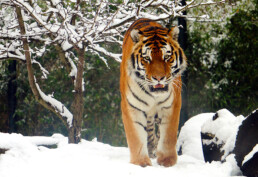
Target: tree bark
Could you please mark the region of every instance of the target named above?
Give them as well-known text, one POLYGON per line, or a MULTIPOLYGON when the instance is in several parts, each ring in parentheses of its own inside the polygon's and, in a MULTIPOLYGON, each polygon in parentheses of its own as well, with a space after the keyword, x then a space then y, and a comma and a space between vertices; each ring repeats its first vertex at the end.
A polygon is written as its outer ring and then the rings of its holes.
MULTIPOLYGON (((81 131, 83 114, 84 110, 83 101, 83 80, 84 60, 84 46, 81 48, 75 47, 78 54, 79 61, 77 67, 77 74, 75 80, 72 78, 75 83, 74 84, 74 99, 72 104, 71 107, 73 115, 73 120, 72 125, 69 129, 69 135, 68 139, 69 143, 73 143, 78 144, 81 140, 81 131)), ((70 23, 74 26, 76 22, 76 15, 73 15, 73 16, 70 23)), ((78 7, 81 1, 79 0, 76 1, 77 5, 76 10, 78 10, 78 7)))
POLYGON ((80 142, 81 140, 81 134, 82 120, 84 108, 83 103, 83 82, 82 84, 83 79, 84 61, 84 49, 81 49, 77 48, 76 50, 78 53, 78 57, 79 59, 77 68, 78 68, 76 77, 75 82, 74 96, 74 100, 72 104, 72 108, 73 118, 72 126, 69 129, 69 143, 74 143, 76 144, 80 142))
MULTIPOLYGON (((188 93, 187 88, 188 76, 187 69, 182 75, 182 83, 183 81, 182 90, 182 106, 180 116, 179 131, 181 128, 188 119, 188 93)), ((182 25, 183 28, 180 29, 179 38, 178 40, 181 47, 185 52, 187 48, 187 28, 186 19, 182 17, 179 17, 178 20, 178 25, 182 25)), ((182 0, 181 3, 183 6, 187 4, 186 3, 185 0, 182 0)), ((186 11, 185 12, 184 10, 183 15, 186 15, 186 11)))

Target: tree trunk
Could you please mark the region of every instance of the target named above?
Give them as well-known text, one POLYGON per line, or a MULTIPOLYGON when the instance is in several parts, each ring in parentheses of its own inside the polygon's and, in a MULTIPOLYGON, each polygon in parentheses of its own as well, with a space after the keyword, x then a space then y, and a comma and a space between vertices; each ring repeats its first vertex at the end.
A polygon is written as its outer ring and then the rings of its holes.
POLYGON ((15 61, 10 61, 9 66, 8 64, 8 69, 10 73, 10 78, 8 82, 8 86, 7 95, 8 99, 7 104, 8 102, 8 107, 9 125, 9 133, 16 132, 15 121, 15 113, 17 102, 16 93, 17 89, 16 76, 16 61, 14 60, 15 61))
MULTIPOLYGON (((181 128, 188 119, 188 95, 187 88, 188 76, 187 69, 182 75, 182 83, 183 81, 182 90, 182 106, 180 116, 179 131, 181 128)), ((182 25, 183 28, 180 29, 179 38, 178 40, 181 47, 184 51, 186 50, 187 46, 187 30, 186 19, 182 17, 179 17, 178 20, 178 25, 182 25)), ((186 3, 185 0, 182 0, 181 3, 183 6, 187 4, 186 3)), ((183 15, 186 15, 186 11, 185 12, 184 10, 183 15)))
POLYGON ((69 143, 74 143, 76 144, 80 142, 81 138, 81 134, 82 120, 84 108, 83 103, 83 82, 82 84, 83 79, 84 61, 84 49, 77 49, 78 55, 79 60, 77 68, 78 68, 76 77, 75 82, 74 96, 74 100, 72 104, 72 108, 73 118, 72 125, 73 126, 69 127, 69 143))

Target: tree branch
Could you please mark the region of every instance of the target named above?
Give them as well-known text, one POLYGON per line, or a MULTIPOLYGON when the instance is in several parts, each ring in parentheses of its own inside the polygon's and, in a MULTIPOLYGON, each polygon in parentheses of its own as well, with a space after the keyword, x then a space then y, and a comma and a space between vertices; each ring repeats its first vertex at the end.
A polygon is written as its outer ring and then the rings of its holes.
MULTIPOLYGON (((22 37, 24 52, 26 60, 26 64, 28 73, 29 83, 32 90, 33 94, 38 102, 43 106, 49 110, 55 113, 61 120, 64 124, 64 125, 69 126, 69 122, 67 122, 71 117, 72 116, 68 115, 61 114, 66 112, 63 110, 69 111, 63 108, 65 107, 63 105, 62 109, 58 108, 60 102, 52 98, 52 100, 41 91, 37 83, 36 82, 34 75, 34 71, 33 71, 30 53, 29 48, 28 41, 26 37, 22 37), (51 104, 55 101, 57 101, 53 104, 55 105, 51 104), (48 97, 48 101, 47 99, 48 97)), ((20 7, 16 6, 16 11, 21 35, 24 36, 26 35, 26 31, 20 7)))

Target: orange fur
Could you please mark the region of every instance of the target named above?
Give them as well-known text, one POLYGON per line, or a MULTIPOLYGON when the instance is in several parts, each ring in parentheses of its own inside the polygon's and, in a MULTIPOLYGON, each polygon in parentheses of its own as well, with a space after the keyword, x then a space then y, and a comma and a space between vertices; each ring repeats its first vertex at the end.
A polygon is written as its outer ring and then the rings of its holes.
MULTIPOLYGON (((144 40, 146 40, 146 36, 148 36, 148 32, 145 33, 144 30, 151 27, 157 27, 157 30, 161 29, 161 34, 165 31, 169 37, 166 38, 167 42, 175 49, 180 51, 185 62, 186 58, 182 50, 178 44, 173 38, 173 34, 170 34, 173 29, 171 30, 164 28, 159 24, 148 19, 139 19, 131 25, 125 35, 123 43, 123 50, 122 61, 120 69, 120 81, 121 103, 122 115, 127 141, 130 151, 131 163, 142 166, 147 166, 152 164, 146 150, 145 133, 141 134, 138 132, 143 132, 140 126, 135 123, 138 119, 139 110, 135 108, 128 102, 130 91, 129 85, 135 82, 133 78, 129 76, 130 71, 128 64, 130 61, 132 53, 140 50, 144 40), (135 42, 130 35, 133 29, 137 29, 143 34, 135 37, 139 37, 139 42, 135 42)), ((175 164, 177 160, 176 145, 179 120, 181 105, 181 78, 178 74, 168 86, 172 93, 173 97, 172 103, 170 107, 166 108, 167 112, 162 118, 161 128, 160 132, 162 137, 159 141, 157 152, 157 163, 164 166, 171 166, 175 164)), ((151 54, 152 61, 148 63, 147 61, 141 59, 141 64, 145 67, 146 75, 146 79, 153 79, 160 80, 165 77, 168 78, 171 74, 171 64, 168 62, 164 62, 162 51, 159 49, 163 46, 160 43, 155 45, 151 54)), ((130 99, 138 99, 138 101, 146 97, 140 92, 133 91, 138 95, 139 98, 135 97, 130 99)), ((151 111, 158 108, 154 105, 158 103, 153 103, 153 109, 149 111, 145 111, 148 117, 151 111)), ((141 118, 141 123, 144 128, 146 121, 145 120, 141 118)), ((176 55, 172 53, 171 58, 171 62, 176 55)), ((144 100, 141 102, 148 102, 148 105, 152 105, 148 100, 144 100)), ((157 95, 154 99, 159 99, 157 95)), ((142 104, 143 103, 139 103, 135 105, 142 104)), ((162 113, 164 112, 160 111, 158 112, 162 113)))

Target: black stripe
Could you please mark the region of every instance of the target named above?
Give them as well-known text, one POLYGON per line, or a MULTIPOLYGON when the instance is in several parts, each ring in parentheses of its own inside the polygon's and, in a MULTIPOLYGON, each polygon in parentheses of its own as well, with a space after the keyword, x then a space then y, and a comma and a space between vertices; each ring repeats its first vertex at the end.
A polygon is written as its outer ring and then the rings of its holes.
POLYGON ((172 45, 170 45, 171 49, 171 53, 173 53, 174 49, 172 45))
POLYGON ((143 113, 145 117, 146 119, 147 117, 147 116, 146 112, 136 107, 130 103, 128 99, 127 100, 128 104, 133 108, 143 113))
POLYGON ((166 41, 164 39, 156 35, 148 39, 148 41, 157 41, 155 40, 159 41, 163 41, 161 40, 166 41))
POLYGON ((165 103, 170 97, 172 92, 171 91, 169 95, 165 100, 158 102, 158 105, 165 103))
POLYGON ((137 54, 136 56, 136 64, 138 68, 139 66, 139 59, 137 54))
MULTIPOLYGON (((147 137, 148 141, 150 138, 154 137, 153 134, 151 134, 147 137)), ((153 138, 153 139, 154 139, 155 138, 153 138)))
POLYGON ((162 41, 160 41, 160 44, 165 45, 167 45, 167 43, 162 41))
POLYGON ((170 45, 171 49, 171 54, 174 50, 174 49, 172 45, 170 45))
POLYGON ((165 37, 167 37, 167 33, 159 33, 157 34, 165 37))
POLYGON ((133 53, 131 56, 131 60, 134 70, 135 68, 135 58, 133 53))
POLYGON ((140 72, 136 71, 135 73, 136 77, 137 77, 142 80, 145 80, 144 76, 141 75, 140 72))
POLYGON ((146 55, 147 53, 148 47, 144 53, 142 53, 142 55, 146 55))
POLYGON ((146 105, 147 106, 149 106, 147 102, 146 102, 141 99, 134 93, 129 85, 128 83, 128 85, 129 89, 133 96, 140 102, 146 105))
POLYGON ((154 139, 155 138, 149 139, 152 137, 148 137, 148 144, 149 144, 153 143, 154 139))
MULTIPOLYGON (((135 66, 135 69, 140 70, 144 70, 146 69, 141 69, 139 66, 139 57, 140 56, 136 55, 136 59, 137 69, 135 66)), ((138 74, 140 74, 139 72, 138 74)))
POLYGON ((173 101, 170 106, 163 107, 160 109, 170 109, 172 107, 173 101))
POLYGON ((141 84, 142 83, 137 82, 137 83, 139 86, 145 93, 153 98, 153 95, 150 94, 141 84))
MULTIPOLYGON (((172 69, 176 69, 178 67, 177 63, 177 59, 176 61, 176 65, 171 67, 172 69)), ((173 60, 171 63, 173 63, 175 61, 173 60)))
POLYGON ((145 69, 140 68, 139 63, 139 55, 137 53, 136 57, 137 65, 137 70, 141 70, 145 71, 145 69))
POLYGON ((178 57, 177 52, 175 52, 175 58, 177 61, 178 57))
POLYGON ((152 128, 148 129, 147 127, 146 131, 149 132, 151 132, 155 129, 152 128))
POLYGON ((146 44, 145 47, 147 47, 151 45, 153 43, 150 42, 146 44))
POLYGON ((161 30, 158 32, 163 33, 161 32, 165 33, 168 31, 166 29, 162 27, 159 27, 155 26, 157 27, 151 26, 147 28, 142 32, 146 32, 146 33, 155 31, 156 30, 161 30))
POLYGON ((177 75, 175 74, 179 73, 180 69, 178 67, 174 72, 173 70, 173 75, 177 75))
POLYGON ((141 123, 137 121, 134 121, 134 123, 136 123, 143 127, 146 132, 146 127, 141 123))
MULTIPOLYGON (((175 53, 175 57, 176 65, 171 67, 173 68, 177 68, 178 66, 178 61, 177 63, 178 59, 177 61, 178 57, 178 56, 176 52, 175 53)), ((174 63, 174 60, 173 61, 174 63)))
POLYGON ((151 22, 154 20, 146 19, 140 19, 135 23, 133 23, 130 27, 130 29, 134 29, 132 28, 136 27, 136 29, 139 29, 145 26, 148 26, 150 21, 151 22), (138 25, 140 26, 137 26, 138 25))

